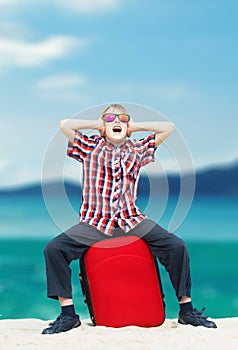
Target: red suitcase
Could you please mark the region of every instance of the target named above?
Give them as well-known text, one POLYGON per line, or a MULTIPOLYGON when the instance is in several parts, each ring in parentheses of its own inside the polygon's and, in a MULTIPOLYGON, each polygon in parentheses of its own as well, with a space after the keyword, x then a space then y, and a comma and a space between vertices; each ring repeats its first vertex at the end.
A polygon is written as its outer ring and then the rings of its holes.
POLYGON ((146 327, 159 326, 164 322, 165 316, 164 305, 165 307, 164 299, 157 262, 146 243, 140 238, 133 236, 127 236, 100 241, 96 243, 87 250, 80 261, 80 279, 85 301, 88 307, 91 319, 94 325, 100 325, 112 327, 120 327, 132 325, 146 327))

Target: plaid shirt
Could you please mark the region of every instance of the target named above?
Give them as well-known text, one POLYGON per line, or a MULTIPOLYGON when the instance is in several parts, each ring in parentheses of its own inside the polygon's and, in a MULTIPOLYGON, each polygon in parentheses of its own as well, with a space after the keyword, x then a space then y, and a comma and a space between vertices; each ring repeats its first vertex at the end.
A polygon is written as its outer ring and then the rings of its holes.
POLYGON ((141 211, 135 204, 137 197, 137 191, 140 167, 154 161, 155 143, 155 134, 152 134, 145 138, 138 141, 129 139, 125 143, 118 147, 99 136, 87 136, 76 130, 75 135, 74 142, 69 142, 67 152, 68 156, 72 157, 83 163, 82 202, 80 212, 79 222, 88 223, 107 235, 111 235, 117 223, 126 233, 147 217, 141 211))

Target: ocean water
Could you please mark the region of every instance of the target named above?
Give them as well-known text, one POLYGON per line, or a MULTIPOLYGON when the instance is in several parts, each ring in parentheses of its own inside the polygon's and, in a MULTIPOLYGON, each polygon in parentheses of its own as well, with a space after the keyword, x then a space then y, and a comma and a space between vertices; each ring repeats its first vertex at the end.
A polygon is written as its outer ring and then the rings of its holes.
MULTIPOLYGON (((44 320, 53 319, 59 314, 59 306, 57 301, 51 300, 46 297, 46 283, 43 250, 47 242, 66 228, 77 222, 77 211, 81 200, 77 197, 71 198, 70 203, 71 211, 65 204, 63 199, 59 197, 53 197, 47 202, 48 210, 44 201, 39 197, 29 197, 9 196, 0 198, 0 319, 17 318, 39 318, 44 320)), ((192 280, 192 294, 194 306, 199 309, 206 306, 207 315, 214 317, 238 317, 238 198, 210 197, 200 197, 194 199, 191 207, 174 233, 186 241, 190 253, 192 280)), ((160 204, 160 199, 152 198, 150 204, 146 198, 139 198, 138 204, 146 213, 150 217, 166 228, 174 226, 172 218, 177 204, 177 198, 171 198, 165 206, 160 204)), ((160 264, 160 270, 166 305, 166 317, 171 318, 177 317, 178 311, 177 301, 167 273, 160 264)), ((79 270, 78 260, 71 263, 72 273, 73 294, 76 310, 83 318, 89 318, 87 307, 84 303, 78 276, 79 270)))

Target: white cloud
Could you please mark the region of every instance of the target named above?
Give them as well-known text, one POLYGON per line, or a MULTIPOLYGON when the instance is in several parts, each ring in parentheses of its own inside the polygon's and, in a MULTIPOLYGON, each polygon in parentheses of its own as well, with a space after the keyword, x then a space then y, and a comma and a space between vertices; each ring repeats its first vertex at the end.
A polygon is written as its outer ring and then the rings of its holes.
POLYGON ((68 36, 54 36, 38 42, 32 42, 21 39, 17 39, 2 37, 0 37, 0 62, 1 66, 8 67, 30 67, 42 65, 47 63, 52 60, 57 59, 68 54, 76 48, 80 49, 86 45, 87 40, 82 38, 81 39, 68 36))
POLYGON ((197 100, 201 97, 201 93, 195 89, 195 88, 185 84, 177 82, 165 83, 161 82, 155 83, 151 83, 145 82, 138 84, 135 82, 131 82, 127 81, 121 82, 117 80, 117 84, 114 84, 112 89, 110 84, 104 81, 92 83, 88 87, 90 96, 94 97, 98 97, 102 100, 115 100, 115 96, 117 100, 128 101, 131 97, 135 100, 142 101, 149 98, 151 100, 163 100, 167 102, 179 102, 183 100, 197 100))
POLYGON ((49 3, 54 3, 58 6, 59 5, 69 9, 75 11, 83 13, 96 13, 114 10, 118 7, 120 1, 116 0, 48 0, 49 3))
POLYGON ((0 0, 0 6, 9 5, 17 2, 19 0, 0 0))
POLYGON ((100 98, 105 100, 105 95, 107 100, 115 100, 115 95, 117 100, 123 100, 125 101, 131 98, 136 99, 143 102, 145 100, 164 101, 167 103, 175 103, 188 100, 197 101, 201 98, 201 93, 194 88, 186 84, 181 83, 177 82, 165 83, 161 82, 155 83, 141 82, 139 85, 134 82, 123 82, 117 81, 117 84, 114 85, 112 90, 110 84, 106 83, 95 84, 90 87, 90 95, 100 96, 100 98))
POLYGON ((162 98, 170 100, 180 100, 181 98, 188 97, 189 95, 190 99, 192 96, 195 97, 199 96, 199 94, 191 89, 190 87, 183 84, 173 83, 167 83, 165 84, 161 83, 163 84, 153 85, 154 84, 145 87, 147 93, 151 94, 155 94, 161 97, 162 98))
POLYGON ((70 102, 71 103, 78 103, 86 100, 89 98, 85 95, 84 90, 88 83, 88 79, 84 76, 77 73, 71 72, 64 72, 53 75, 47 76, 38 81, 36 85, 37 95, 47 100, 70 102))
POLYGON ((118 8, 120 1, 118 0, 31 0, 29 4, 29 0, 0 0, 0 7, 8 8, 11 6, 17 6, 18 10, 24 9, 24 5, 28 7, 37 5, 42 6, 46 6, 53 5, 54 7, 67 9, 71 11, 75 11, 79 13, 86 13, 90 14, 93 13, 97 14, 101 12, 105 12, 114 10, 118 8))
POLYGON ((0 159, 0 174, 6 170, 9 164, 9 160, 7 159, 0 159))
POLYGON ((87 79, 85 77, 72 73, 71 73, 64 76, 64 74, 53 77, 45 78, 37 84, 37 88, 46 93, 42 96, 48 100, 59 101, 63 100, 78 103, 82 100, 84 105, 96 105, 102 103, 102 101, 129 101, 131 99, 139 101, 143 104, 145 100, 158 101, 158 100, 173 103, 178 103, 189 100, 196 101, 201 97, 201 94, 192 87, 176 82, 168 84, 161 83, 155 84, 146 82, 138 84, 131 82, 119 82, 111 88, 111 84, 105 83, 102 79, 100 82, 87 79))
POLYGON ((29 35, 30 31, 29 30, 24 23, 22 23, 19 21, 1 21, 0 24, 0 32, 2 37, 8 37, 8 38, 12 37, 16 39, 16 38, 20 38, 24 37, 25 38, 29 35))
POLYGON ((86 77, 83 76, 75 73, 67 72, 65 73, 60 73, 56 75, 51 75, 42 79, 38 82, 38 87, 42 90, 63 90, 75 88, 83 86, 86 82, 87 81, 86 77))

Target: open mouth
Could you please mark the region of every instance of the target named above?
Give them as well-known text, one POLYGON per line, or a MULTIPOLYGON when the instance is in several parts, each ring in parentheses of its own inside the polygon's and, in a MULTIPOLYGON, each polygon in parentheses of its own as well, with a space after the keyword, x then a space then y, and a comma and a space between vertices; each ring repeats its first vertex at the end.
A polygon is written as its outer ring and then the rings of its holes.
POLYGON ((114 126, 112 130, 113 130, 114 133, 120 133, 122 130, 123 129, 119 126, 114 126))

